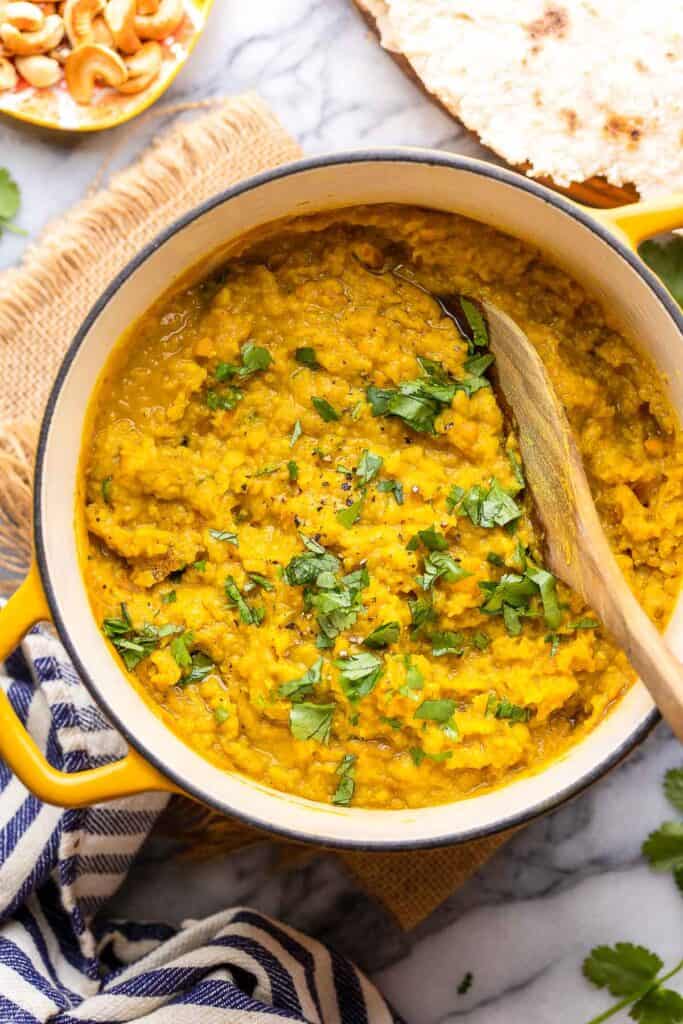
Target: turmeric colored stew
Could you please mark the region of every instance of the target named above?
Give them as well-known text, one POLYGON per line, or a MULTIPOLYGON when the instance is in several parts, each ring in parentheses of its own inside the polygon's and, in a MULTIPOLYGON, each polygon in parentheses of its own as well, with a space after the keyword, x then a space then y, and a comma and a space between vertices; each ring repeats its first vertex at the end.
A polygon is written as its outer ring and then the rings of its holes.
POLYGON ((378 808, 418 807, 467 797, 542 767, 591 730, 632 682, 632 671, 588 607, 544 568, 515 440, 491 389, 487 328, 477 300, 487 298, 512 315, 539 350, 575 429, 605 528, 626 576, 651 618, 663 627, 678 593, 683 566, 683 448, 676 420, 655 369, 623 339, 583 288, 524 243, 461 217, 405 207, 377 206, 293 221, 228 261, 220 272, 163 298, 122 340, 98 387, 84 458, 85 575, 96 617, 129 675, 176 733, 213 763, 285 791, 327 803, 378 808))

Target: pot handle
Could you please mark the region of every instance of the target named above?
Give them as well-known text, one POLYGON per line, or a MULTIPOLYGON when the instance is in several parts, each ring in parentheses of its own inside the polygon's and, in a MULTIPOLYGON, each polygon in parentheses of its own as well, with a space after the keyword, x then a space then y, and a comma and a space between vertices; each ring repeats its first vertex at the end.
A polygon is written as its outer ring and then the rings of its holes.
POLYGON ((582 208, 634 250, 646 239, 656 234, 678 228, 683 228, 683 193, 677 193, 664 197, 635 203, 615 208, 605 209, 582 208))
MULTIPOLYGON (((131 747, 125 757, 110 764, 71 774, 58 771, 51 766, 18 717, 4 691, 0 689, 0 755, 26 787, 43 802, 63 807, 79 807, 151 790, 181 792, 131 747)), ((34 562, 25 580, 0 611, 0 661, 4 660, 15 648, 33 625, 51 618, 37 568, 34 562)))

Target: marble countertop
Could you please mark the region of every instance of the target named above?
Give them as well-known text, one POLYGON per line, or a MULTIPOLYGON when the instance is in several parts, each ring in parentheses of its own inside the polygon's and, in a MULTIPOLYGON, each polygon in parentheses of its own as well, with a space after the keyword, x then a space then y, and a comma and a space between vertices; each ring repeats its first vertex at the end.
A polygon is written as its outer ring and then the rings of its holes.
MULTIPOLYGON (((169 856, 169 840, 153 839, 115 901, 114 914, 153 918, 198 917, 238 903, 254 905, 337 946, 370 972, 410 1024, 462 1021, 466 1024, 581 1024, 606 1007, 610 1000, 582 980, 580 962, 594 944, 630 940, 650 945, 669 963, 681 958, 683 903, 668 875, 655 876, 639 856, 642 839, 670 815, 659 785, 666 768, 682 763, 680 748, 662 725, 626 763, 576 801, 526 828, 412 934, 403 934, 385 912, 356 887, 330 855, 286 875, 275 869, 276 853, 268 845, 204 864, 180 863, 169 856), (475 976, 470 992, 460 997, 456 988, 467 970, 475 976)), ((177 80, 168 98, 183 101, 255 90, 269 103, 308 153, 372 144, 427 145, 484 157, 491 157, 406 80, 370 36, 348 0, 216 0, 210 26, 190 63, 177 80)), ((158 120, 93 137, 62 138, 3 120, 0 124, 0 160, 20 182, 24 199, 20 223, 35 238, 45 224, 85 194, 106 172, 128 161, 162 127, 158 120)), ((6 235, 0 244, 0 268, 19 260, 26 239, 6 235)))

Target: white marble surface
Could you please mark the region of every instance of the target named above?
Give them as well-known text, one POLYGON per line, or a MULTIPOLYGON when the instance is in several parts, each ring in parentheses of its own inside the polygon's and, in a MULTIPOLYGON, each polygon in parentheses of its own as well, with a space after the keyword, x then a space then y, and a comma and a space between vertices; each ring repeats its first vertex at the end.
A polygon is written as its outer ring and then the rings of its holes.
MULTIPOLYGON (((639 855, 641 840, 669 814, 659 786, 664 770, 683 761, 679 746, 661 726, 627 763, 577 801, 523 831, 472 880, 411 935, 404 935, 380 908, 359 891, 330 856, 287 876, 276 870, 275 854, 266 847, 200 866, 172 859, 168 841, 153 840, 115 903, 115 913, 152 918, 198 917, 234 903, 251 903, 334 944, 371 971, 410 1024, 462 1021, 469 1024, 581 1024, 607 1005, 608 999, 582 981, 579 962, 594 943, 630 940, 651 944, 669 964, 683 953, 683 903, 668 876, 653 876, 639 855), (474 984, 466 997, 455 994, 458 983, 468 969, 474 973, 474 984)), ((481 155, 483 151, 407 82, 369 36, 347 0, 217 0, 208 31, 169 96, 176 100, 192 100, 253 89, 266 98, 308 153, 372 144, 422 144, 481 155)), ((10 167, 22 187, 24 199, 20 222, 34 239, 44 224, 86 193, 117 146, 113 167, 129 159, 159 128, 161 122, 84 139, 59 138, 4 121, 0 125, 0 164, 10 167)), ((0 242, 0 266, 9 266, 20 257, 25 240, 6 235, 0 242)))

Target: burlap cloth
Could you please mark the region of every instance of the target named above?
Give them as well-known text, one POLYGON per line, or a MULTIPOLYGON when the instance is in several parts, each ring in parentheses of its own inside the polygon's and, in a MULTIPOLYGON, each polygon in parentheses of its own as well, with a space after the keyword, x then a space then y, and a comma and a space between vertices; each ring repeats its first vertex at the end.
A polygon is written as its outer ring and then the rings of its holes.
MULTIPOLYGON (((30 504, 31 470, 36 430, 49 389, 67 345, 91 307, 110 281, 144 245, 166 226, 205 199, 248 176, 301 156, 299 147, 257 97, 247 96, 203 105, 212 108, 174 125, 133 164, 47 229, 38 243, 30 248, 22 265, 0 274, 0 564, 12 577, 24 572, 30 557, 30 504)), ((382 901, 405 929, 413 928, 492 855, 506 837, 499 836, 452 848, 401 854, 339 853, 339 857, 370 893, 382 901)), ((164 827, 184 839, 190 856, 209 857, 265 839, 263 835, 178 797, 165 816, 164 827)), ((286 866, 317 855, 320 851, 281 842, 282 861, 286 866)))

